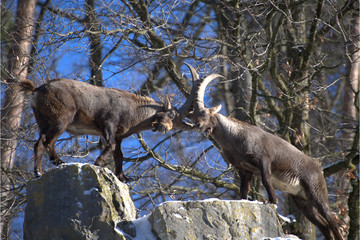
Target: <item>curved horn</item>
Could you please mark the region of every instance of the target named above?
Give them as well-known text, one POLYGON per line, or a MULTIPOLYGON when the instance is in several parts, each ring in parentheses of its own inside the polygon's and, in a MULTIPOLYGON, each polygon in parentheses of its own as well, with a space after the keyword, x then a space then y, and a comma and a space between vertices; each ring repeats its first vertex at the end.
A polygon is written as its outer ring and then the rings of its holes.
POLYGON ((166 95, 165 100, 163 104, 164 106, 164 110, 167 111, 171 109, 171 103, 169 99, 169 97, 170 96, 166 95))
POLYGON ((202 80, 198 86, 195 99, 196 103, 196 107, 199 109, 203 109, 205 108, 204 101, 204 97, 206 88, 209 83, 213 80, 217 78, 225 78, 221 75, 217 74, 212 74, 210 75, 209 75, 202 80))
POLYGON ((180 118, 184 118, 188 113, 193 102, 195 99, 196 103, 195 106, 199 108, 205 108, 204 103, 204 98, 205 90, 208 84, 213 80, 220 77, 221 78, 225 78, 221 75, 217 74, 212 74, 206 77, 202 80, 199 80, 199 76, 196 70, 192 66, 187 63, 184 63, 189 69, 191 73, 192 77, 192 89, 190 94, 186 101, 183 105, 179 110, 178 112, 180 116, 180 118))
POLYGON ((192 88, 191 92, 186 101, 181 107, 178 111, 180 118, 184 118, 188 113, 190 110, 194 97, 195 93, 197 89, 197 81, 199 80, 199 76, 195 69, 190 65, 188 63, 184 63, 189 69, 191 73, 192 77, 192 88))
POLYGON ((193 82, 199 80, 199 76, 195 69, 196 68, 193 68, 190 64, 186 63, 184 63, 189 69, 192 75, 192 78, 193 82))

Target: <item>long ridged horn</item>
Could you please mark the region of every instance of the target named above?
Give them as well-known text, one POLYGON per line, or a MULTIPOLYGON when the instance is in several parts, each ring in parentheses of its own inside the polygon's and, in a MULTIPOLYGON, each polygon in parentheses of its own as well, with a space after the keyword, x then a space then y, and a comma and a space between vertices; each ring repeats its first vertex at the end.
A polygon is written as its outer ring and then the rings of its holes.
POLYGON ((195 81, 199 80, 199 76, 197 72, 190 64, 186 63, 184 63, 189 69, 192 75, 192 79, 194 83, 195 81))
POLYGON ((208 84, 213 80, 217 78, 225 78, 221 75, 217 74, 212 74, 210 75, 209 75, 202 80, 198 86, 195 96, 195 100, 196 102, 195 107, 196 107, 200 110, 205 109, 204 100, 205 91, 208 84))
POLYGON ((181 107, 178 111, 179 114, 181 119, 183 119, 189 113, 191 106, 193 102, 194 96, 197 89, 197 83, 199 80, 199 76, 195 69, 190 65, 188 63, 184 63, 189 69, 191 73, 192 77, 192 88, 191 92, 186 101, 181 107))
POLYGON ((208 84, 213 80, 220 77, 221 78, 225 78, 221 75, 217 74, 212 74, 206 77, 202 80, 199 79, 199 76, 196 70, 192 66, 187 63, 184 64, 189 68, 192 76, 192 89, 190 94, 186 101, 183 105, 178 111, 179 115, 180 115, 180 119, 182 119, 187 116, 194 101, 195 101, 195 103, 194 107, 201 109, 205 108, 204 102, 204 98, 205 90, 208 84))
POLYGON ((166 111, 170 110, 172 107, 171 108, 171 103, 169 99, 169 97, 170 96, 166 95, 164 103, 163 104, 165 112, 166 111))

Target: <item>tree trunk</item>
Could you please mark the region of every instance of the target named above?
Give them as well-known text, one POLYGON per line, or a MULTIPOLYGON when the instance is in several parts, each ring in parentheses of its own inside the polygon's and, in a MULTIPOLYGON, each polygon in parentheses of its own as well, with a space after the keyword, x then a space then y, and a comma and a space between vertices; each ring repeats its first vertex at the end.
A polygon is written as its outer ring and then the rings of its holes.
MULTIPOLYGON (((296 103, 293 109, 293 114, 291 128, 295 130, 289 137, 291 139, 291 143, 307 155, 311 156, 310 139, 310 128, 308 124, 309 120, 309 90, 303 90, 295 94, 295 101, 296 103)), ((298 84, 298 89, 309 89, 309 84, 308 80, 309 76, 307 65, 308 67, 310 57, 314 52, 311 47, 314 43, 311 37, 307 38, 306 23, 298 24, 296 31, 298 34, 298 38, 294 39, 293 46, 299 43, 303 43, 307 42, 306 48, 311 49, 307 52, 303 51, 302 55, 295 56, 296 54, 288 48, 289 56, 292 56, 295 71, 293 71, 290 77, 298 84), (300 69, 304 69, 304 71, 300 71, 300 69)), ((289 196, 289 212, 295 216, 296 221, 294 224, 293 234, 295 234, 300 238, 306 240, 316 240, 316 231, 315 227, 297 208, 289 196)), ((305 21, 305 10, 302 8, 295 12, 294 13, 295 18, 301 21, 305 21)), ((314 19, 313 26, 317 26, 316 17, 314 19)), ((316 32, 314 27, 313 34, 316 32)))
POLYGON ((347 75, 345 81, 346 81, 345 85, 343 102, 344 124, 344 128, 342 131, 342 138, 346 141, 346 145, 350 145, 352 143, 354 135, 354 124, 356 120, 355 94, 357 92, 358 92, 360 64, 360 51, 358 50, 360 46, 360 41, 359 37, 360 31, 360 19, 358 16, 354 16, 353 23, 353 31, 354 39, 352 43, 349 47, 349 52, 350 56, 347 65, 347 75))
POLYGON ((86 19, 85 24, 90 31, 95 32, 89 34, 90 46, 90 58, 91 78, 90 83, 97 86, 103 86, 103 80, 101 67, 102 63, 102 50, 100 34, 96 32, 100 30, 98 21, 95 14, 95 0, 86 0, 86 19))
MULTIPOLYGON (((309 93, 305 92, 302 96, 297 96, 297 100, 304 103, 303 107, 295 108, 294 114, 293 129, 298 131, 290 137, 292 141, 292 144, 310 156, 311 154, 309 139, 310 137, 310 127, 305 123, 309 121, 309 104, 308 99, 309 93)), ((289 212, 294 215, 296 220, 292 233, 296 235, 300 238, 306 240, 316 240, 316 232, 315 227, 297 208, 289 196, 289 212)))
MULTIPOLYGON (((359 113, 356 107, 358 103, 355 98, 355 94, 360 92, 359 91, 360 51, 359 52, 360 42, 359 36, 360 32, 360 17, 356 13, 353 20, 353 33, 354 39, 349 49, 350 57, 347 70, 348 70, 344 92, 343 106, 344 118, 344 128, 342 131, 342 137, 345 141, 346 144, 350 145, 354 140, 357 137, 354 132, 354 129, 360 126, 356 126, 355 122, 359 120, 357 117, 359 113)), ((351 240, 359 239, 359 181, 358 170, 353 162, 350 166, 353 176, 350 180, 350 183, 352 187, 352 191, 349 196, 348 201, 350 224, 348 239, 351 240)), ((344 184, 348 185, 349 180, 345 179, 344 184)))
POLYGON ((5 93, 1 114, 1 134, 2 138, 1 145, 1 217, 0 226, 2 239, 9 239, 8 233, 9 231, 8 225, 11 218, 11 211, 9 211, 9 198, 11 197, 9 192, 11 185, 6 173, 12 169, 14 164, 15 152, 17 145, 17 132, 20 124, 23 105, 23 95, 18 93, 17 90, 16 82, 22 81, 27 78, 27 66, 29 59, 29 55, 31 47, 31 42, 34 20, 36 0, 18 0, 16 23, 16 28, 13 37, 13 46, 9 54, 8 76, 6 77, 6 81, 8 84, 5 93))

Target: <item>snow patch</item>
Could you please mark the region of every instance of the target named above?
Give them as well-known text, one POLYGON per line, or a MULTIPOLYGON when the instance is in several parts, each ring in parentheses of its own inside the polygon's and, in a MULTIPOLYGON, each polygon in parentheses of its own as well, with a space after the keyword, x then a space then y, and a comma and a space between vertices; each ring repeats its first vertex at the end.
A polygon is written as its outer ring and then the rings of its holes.
POLYGON ((296 222, 295 216, 293 215, 289 215, 286 217, 279 214, 278 214, 283 221, 288 223, 292 223, 296 222))
POLYGON ((76 204, 77 207, 79 208, 83 208, 83 207, 82 203, 78 201, 76 204))
POLYGON ((183 219, 181 218, 183 218, 180 214, 174 213, 172 214, 177 218, 183 219))
POLYGON ((130 239, 135 240, 156 240, 156 238, 154 234, 152 232, 152 227, 149 221, 148 220, 148 215, 145 216, 134 220, 132 222, 136 230, 136 236, 134 237, 132 237, 125 233, 120 228, 116 227, 115 230, 125 236, 128 236, 130 239))
MULTIPOLYGON (((166 201, 159 204, 158 206, 162 206, 163 204, 172 203, 196 202, 214 202, 218 201, 225 202, 244 202, 254 204, 266 204, 266 203, 258 201, 242 200, 223 200, 216 198, 211 198, 202 200, 197 200, 179 201, 166 201)), ((277 205, 273 204, 271 205, 274 205, 276 209, 277 207, 277 205)))
POLYGON ((276 238, 266 237, 265 237, 260 240, 290 240, 299 239, 297 236, 293 235, 289 235, 285 237, 274 237, 276 238))
POLYGON ((90 195, 92 191, 99 191, 98 188, 92 187, 94 188, 92 188, 89 190, 85 190, 83 194, 86 195, 90 195))
MULTIPOLYGON (((173 214, 176 218, 183 219, 184 219, 184 218, 181 214, 177 213, 173 213, 173 214)), ((185 216, 185 220, 186 222, 190 223, 190 218, 187 216, 185 216)))
POLYGON ((61 166, 68 166, 75 165, 79 167, 80 168, 83 166, 89 164, 87 163, 78 163, 74 162, 72 163, 62 163, 61 166))

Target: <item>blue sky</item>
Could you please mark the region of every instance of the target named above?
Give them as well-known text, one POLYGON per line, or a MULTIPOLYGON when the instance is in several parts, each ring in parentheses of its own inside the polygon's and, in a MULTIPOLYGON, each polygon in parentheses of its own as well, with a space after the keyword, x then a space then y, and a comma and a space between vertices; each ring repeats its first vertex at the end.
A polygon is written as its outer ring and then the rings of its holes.
MULTIPOLYGON (((50 79, 57 77, 70 78, 86 82, 90 78, 89 55, 89 38, 86 34, 80 38, 83 25, 67 19, 48 14, 45 19, 43 28, 51 27, 62 33, 75 30, 76 34, 62 37, 50 32, 44 32, 38 46, 39 56, 34 73, 30 78, 39 85, 50 79)), ((135 52, 128 41, 124 40, 120 46, 106 61, 103 67, 103 75, 105 87, 114 87, 133 92, 137 91, 141 85, 149 76, 151 71, 156 63, 161 60, 160 55, 152 53, 148 54, 144 51, 135 52), (142 59, 138 64, 135 59, 142 59)), ((211 145, 209 141, 198 142, 201 138, 201 133, 181 134, 181 141, 186 147, 185 153, 194 158, 197 154, 211 145)), ((32 168, 32 147, 38 136, 37 127, 33 119, 26 132, 27 140, 20 143, 20 149, 25 150, 18 153, 21 159, 25 159, 32 168)), ((161 9, 155 5, 152 9, 152 16, 165 21, 180 21, 186 12, 179 11, 186 9, 189 3, 187 1, 184 5, 178 6, 178 11, 174 14, 170 12, 172 5, 161 9)), ((55 6, 83 17, 84 13, 83 1, 68 1, 53 0, 52 6, 55 6), (73 2, 80 3, 76 7, 73 2)), ((151 95, 154 99, 159 100, 166 94, 174 94, 173 104, 180 105, 185 99, 174 84, 171 84, 151 95)), ((132 157, 143 151, 135 137, 128 137, 122 144, 125 157, 132 157)), ((218 59, 212 62, 204 62, 188 59, 185 61, 198 68, 202 76, 214 71, 213 67, 218 63, 218 59)), ((129 21, 122 25, 108 18, 102 17, 102 29, 113 30, 120 27, 124 29, 133 27, 141 23, 129 21), (105 21, 111 22, 105 25, 105 21)), ((171 161, 175 161, 177 156, 172 156, 167 149, 176 149, 176 140, 167 141, 156 149, 171 161)), ((102 37, 103 56, 110 50, 121 37, 120 34, 102 37)), ((212 47, 212 51, 207 52, 208 57, 218 51, 216 44, 203 41, 197 43, 195 55, 198 57, 205 53, 201 47, 212 47)), ((164 135, 147 131, 142 133, 148 144, 152 146, 170 134, 164 135)), ((217 149, 212 149, 210 155, 216 160, 203 163, 203 167, 212 167, 219 163, 225 169, 227 165, 220 159, 217 149)), ((99 149, 82 158, 63 157, 66 162, 74 161, 93 162, 99 154, 99 149)), ((63 154, 75 144, 75 140, 59 141, 57 145, 58 150, 63 154)), ((113 3, 110 8, 97 8, 98 12, 111 10, 118 13, 123 6, 121 1, 106 1, 101 2, 113 3)), ((206 37, 213 37, 216 23, 209 21, 201 36, 206 37)), ((197 16, 191 20, 195 25, 202 17, 202 10, 205 6, 200 4, 196 12, 197 16)), ((327 83, 332 83, 343 76, 343 72, 330 75, 327 83)), ((164 30, 156 27, 155 31, 170 43, 164 30)), ((44 156, 43 161, 44 168, 49 170, 53 167, 44 156)), ((181 66, 182 73, 190 79, 189 71, 185 66, 181 66)), ((212 100, 209 93, 206 97, 206 106, 212 107, 212 100)), ((181 54, 181 47, 185 45, 187 41, 183 41, 178 44, 177 54, 181 54)), ((330 93, 337 89, 341 81, 337 81, 330 89, 330 93)), ((17 4, 11 0, 8 4, 14 10, 17 4)), ((188 28, 184 33, 189 36, 194 33, 188 28)), ((83 137, 78 139, 81 145, 86 144, 83 137)), ((277 90, 268 82, 269 88, 275 92, 277 90)), ((125 170, 132 164, 131 163, 123 165, 125 170)), ((146 164, 139 166, 139 170, 146 168, 146 164)), ((65 134, 59 139, 65 139, 70 137, 65 134)), ((20 225, 21 215, 15 225, 20 225)), ((149 164, 155 164, 155 160, 149 160, 149 164)), ((221 113, 226 115, 224 105, 221 113)), ((41 7, 37 6, 37 15, 41 7)), ((144 38, 138 38, 144 43, 144 38)), ((135 34, 130 34, 130 39, 135 34)), ((2 85, 2 97, 4 88, 2 85)), ((273 128, 277 126, 276 121, 273 128)), ((213 83, 218 84, 219 80, 213 83)), ((262 97, 257 98, 262 101, 262 97)), ((163 71, 160 76, 164 75, 163 71)), ((136 173, 135 169, 132 174, 136 173)), ((19 162, 19 166, 23 163, 19 162)))

